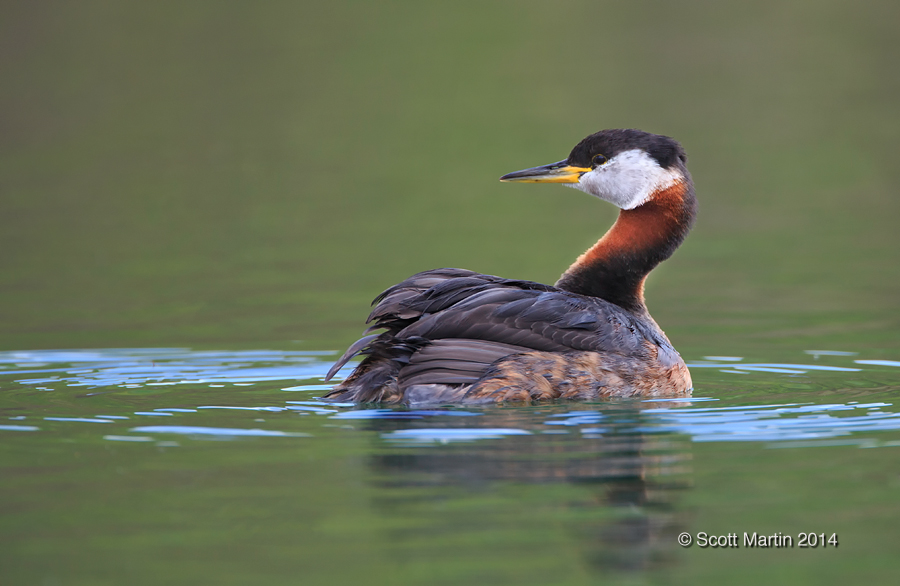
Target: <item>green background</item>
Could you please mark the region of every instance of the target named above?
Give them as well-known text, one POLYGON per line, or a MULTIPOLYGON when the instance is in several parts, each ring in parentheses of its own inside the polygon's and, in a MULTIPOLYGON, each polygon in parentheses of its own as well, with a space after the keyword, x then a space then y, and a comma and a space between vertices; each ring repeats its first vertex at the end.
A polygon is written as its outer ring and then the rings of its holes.
POLYGON ((900 9, 892 2, 560 2, 298 2, 12 3, 0 23, 0 112, 0 346, 5 349, 177 345, 269 347, 296 340, 337 348, 356 336, 374 294, 418 270, 452 266, 551 283, 615 218, 612 206, 558 186, 502 185, 496 179, 505 172, 562 159, 580 138, 602 128, 635 127, 676 137, 686 146, 702 207, 697 227, 681 251, 652 277, 647 293, 651 311, 680 348, 727 344, 734 339, 825 336, 855 331, 854 344, 896 347, 900 269, 897 141, 900 136, 900 9))

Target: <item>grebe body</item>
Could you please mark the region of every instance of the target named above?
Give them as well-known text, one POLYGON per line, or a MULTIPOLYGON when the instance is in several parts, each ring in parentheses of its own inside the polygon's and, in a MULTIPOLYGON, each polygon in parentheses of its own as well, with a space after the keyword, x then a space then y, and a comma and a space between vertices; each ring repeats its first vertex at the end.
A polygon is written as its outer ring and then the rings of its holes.
POLYGON ((579 189, 622 208, 616 222, 602 238, 571 265, 554 286, 497 277, 460 269, 436 269, 417 274, 379 294, 367 322, 373 324, 368 331, 384 329, 381 333, 369 335, 352 344, 327 375, 327 381, 352 357, 360 353, 366 356, 349 377, 326 394, 327 400, 410 404, 521 401, 643 396, 687 396, 693 386, 687 366, 645 308, 643 286, 648 272, 672 254, 688 234, 696 213, 696 199, 683 148, 673 139, 636 130, 605 130, 586 137, 561 162, 507 174, 500 181, 560 183, 579 189))

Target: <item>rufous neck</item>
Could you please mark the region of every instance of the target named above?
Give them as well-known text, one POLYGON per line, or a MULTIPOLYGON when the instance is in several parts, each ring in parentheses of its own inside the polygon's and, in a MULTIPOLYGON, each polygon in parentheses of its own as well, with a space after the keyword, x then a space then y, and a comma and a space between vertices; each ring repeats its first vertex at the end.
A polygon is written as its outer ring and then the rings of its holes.
POLYGON ((602 298, 626 309, 640 313, 646 312, 643 294, 643 288, 646 277, 659 263, 670 257, 687 236, 696 214, 696 201, 690 179, 687 179, 657 193, 646 203, 633 209, 621 211, 616 222, 602 238, 575 261, 556 283, 558 288, 583 295, 602 298))

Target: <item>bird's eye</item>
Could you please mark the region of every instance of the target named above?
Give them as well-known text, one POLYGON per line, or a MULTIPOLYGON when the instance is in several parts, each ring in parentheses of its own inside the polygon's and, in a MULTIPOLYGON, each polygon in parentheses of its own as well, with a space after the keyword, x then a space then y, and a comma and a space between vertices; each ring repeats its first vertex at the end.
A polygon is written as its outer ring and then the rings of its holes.
POLYGON ((607 158, 603 154, 598 154, 593 156, 592 161, 592 167, 595 168, 604 164, 607 162, 607 158))

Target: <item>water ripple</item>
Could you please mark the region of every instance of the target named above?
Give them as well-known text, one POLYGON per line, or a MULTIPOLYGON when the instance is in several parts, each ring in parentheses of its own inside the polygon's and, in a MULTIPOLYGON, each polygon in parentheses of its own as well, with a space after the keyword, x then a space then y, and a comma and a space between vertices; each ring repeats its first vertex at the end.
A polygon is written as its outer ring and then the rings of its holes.
POLYGON ((44 374, 50 376, 18 379, 19 383, 29 385, 52 383, 64 383, 68 386, 83 386, 92 387, 227 383, 244 385, 257 382, 303 380, 322 376, 330 364, 321 358, 334 352, 278 351, 194 351, 183 349, 106 349, 102 350, 0 352, 0 375, 44 374))
MULTIPOLYGON (((276 420, 307 431, 338 426, 328 420, 370 420, 356 427, 359 434, 369 429, 388 441, 429 443, 468 442, 524 435, 540 436, 557 434, 588 438, 619 434, 684 434, 699 442, 767 442, 786 445, 893 445, 850 435, 900 430, 900 416, 889 402, 839 402, 832 393, 822 405, 809 402, 711 406, 718 397, 653 398, 635 402, 594 404, 559 403, 537 408, 515 409, 483 407, 435 409, 373 408, 315 400, 315 395, 330 387, 316 383, 330 364, 321 358, 331 352, 250 351, 197 352, 173 348, 159 349, 0 352, 0 376, 40 391, 74 385, 124 390, 102 408, 79 400, 109 391, 81 395, 62 412, 63 401, 48 405, 33 418, 55 423, 43 430, 33 425, 1 425, 0 430, 41 432, 37 436, 66 432, 66 424, 104 423, 111 433, 101 437, 111 441, 148 441, 149 434, 178 434, 196 437, 229 437, 252 436, 307 437, 307 433, 256 429, 251 421, 276 420), (129 418, 164 417, 180 424, 123 428, 129 418), (203 389, 205 399, 184 392, 178 385, 190 383, 218 387, 230 384, 230 390, 203 389), (248 394, 233 388, 261 381, 279 381, 274 386, 248 394), (298 401, 280 401, 280 390, 311 392, 298 401), (130 389, 152 387, 152 395, 130 389), (55 382, 51 387, 35 386, 55 382)), ((900 364, 890 360, 846 360, 854 367, 784 362, 744 362, 742 357, 714 355, 689 364, 693 368, 765 376, 778 379, 822 373, 884 372, 900 364)), ((808 351, 815 360, 851 356, 854 352, 808 351)), ((75 425, 67 429, 93 429, 97 426, 75 425)), ((17 414, 8 418, 19 422, 27 417, 17 414)), ((804 401, 818 396, 804 394, 804 401)))
POLYGON ((276 437, 311 437, 310 434, 258 429, 226 428, 195 426, 143 426, 130 429, 131 432, 152 433, 165 433, 189 435, 232 436, 253 436, 276 437))
POLYGON ((529 431, 513 428, 464 428, 460 429, 446 428, 421 428, 417 429, 398 430, 388 433, 382 434, 383 438, 389 441, 409 443, 433 443, 468 442, 487 439, 497 439, 509 436, 522 435, 532 435, 529 431))

